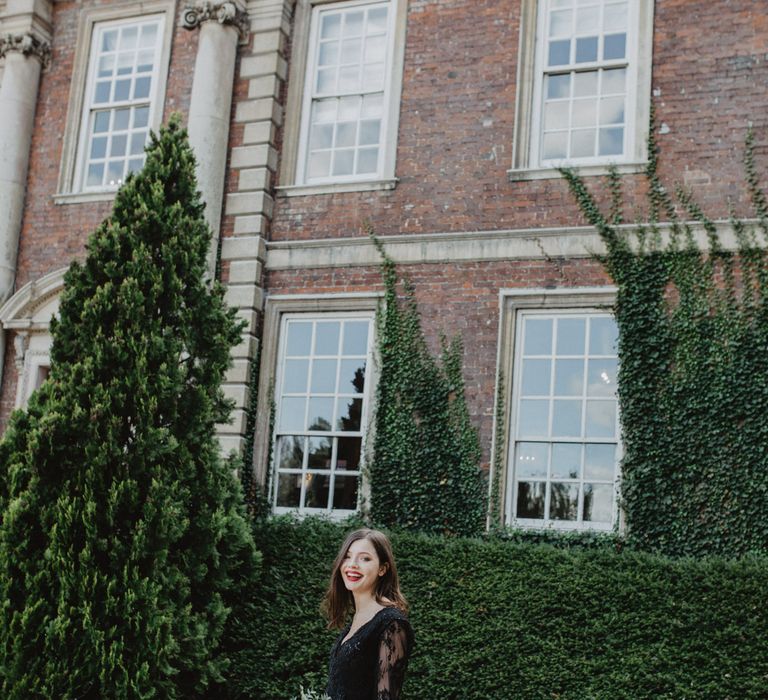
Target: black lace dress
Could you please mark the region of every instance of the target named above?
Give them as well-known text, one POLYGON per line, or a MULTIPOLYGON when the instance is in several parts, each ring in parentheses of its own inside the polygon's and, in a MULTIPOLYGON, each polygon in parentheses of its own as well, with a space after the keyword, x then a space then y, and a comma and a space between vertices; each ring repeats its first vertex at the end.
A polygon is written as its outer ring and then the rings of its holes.
POLYGON ((399 700, 408 660, 412 649, 414 636, 409 622, 402 612, 392 607, 384 607, 372 619, 358 629, 352 637, 343 643, 350 629, 349 625, 341 631, 331 650, 329 666, 329 680, 325 692, 333 700, 399 700))

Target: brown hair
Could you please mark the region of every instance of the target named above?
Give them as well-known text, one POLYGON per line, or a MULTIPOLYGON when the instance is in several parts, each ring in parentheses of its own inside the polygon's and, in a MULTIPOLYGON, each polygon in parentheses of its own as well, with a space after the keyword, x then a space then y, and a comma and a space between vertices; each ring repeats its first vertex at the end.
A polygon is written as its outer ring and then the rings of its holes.
POLYGON ((354 607, 354 599, 352 593, 345 587, 341 572, 341 567, 348 550, 355 541, 367 539, 373 544, 381 566, 385 567, 385 573, 378 578, 374 596, 380 604, 397 608, 404 612, 408 610, 407 602, 400 589, 399 580, 391 544, 387 536, 378 530, 360 529, 350 533, 344 541, 334 561, 328 588, 323 600, 322 611, 327 618, 329 628, 343 628, 349 611, 354 607))

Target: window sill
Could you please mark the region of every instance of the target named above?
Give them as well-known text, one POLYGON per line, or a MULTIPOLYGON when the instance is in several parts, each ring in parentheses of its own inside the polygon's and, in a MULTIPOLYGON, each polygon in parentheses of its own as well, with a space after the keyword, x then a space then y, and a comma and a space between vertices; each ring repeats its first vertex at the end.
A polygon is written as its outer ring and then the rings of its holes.
POLYGON ((114 200, 117 190, 113 191, 99 192, 63 193, 57 193, 53 195, 54 203, 58 205, 73 204, 80 204, 98 202, 106 202, 114 200))
POLYGON ((304 185, 282 186, 276 187, 276 194, 280 197, 289 197, 332 194, 352 192, 379 191, 386 191, 393 190, 398 182, 397 178, 377 180, 339 183, 330 183, 311 185, 304 185))
MULTIPOLYGON (((525 181, 547 179, 559 179, 563 177, 557 168, 549 167, 545 168, 534 168, 512 169, 507 171, 509 181, 525 181)), ((587 165, 582 166, 565 164, 562 167, 569 167, 583 177, 604 176, 608 174, 610 164, 587 165)), ((616 163, 615 165, 619 174, 632 174, 644 172, 648 162, 616 163)))

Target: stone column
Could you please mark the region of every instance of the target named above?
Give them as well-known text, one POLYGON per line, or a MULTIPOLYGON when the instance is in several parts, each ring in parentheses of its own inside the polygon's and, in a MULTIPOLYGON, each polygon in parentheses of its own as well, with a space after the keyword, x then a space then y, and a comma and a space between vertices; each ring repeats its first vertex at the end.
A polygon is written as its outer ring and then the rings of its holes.
POLYGON ((211 248, 209 252, 209 274, 213 277, 216 261, 224 190, 230 117, 236 55, 238 42, 248 36, 248 19, 239 1, 209 2, 203 1, 187 8, 184 15, 184 26, 189 29, 198 28, 200 32, 192 85, 188 125, 190 142, 197 159, 197 177, 199 187, 206 205, 206 219, 213 233, 211 248))
POLYGON ((8 299, 13 290, 19 239, 22 221, 31 143, 41 70, 50 61, 50 2, 35 2, 31 0, 8 0, 4 14, 0 21, 0 56, 5 62, 0 93, 0 304, 8 299))

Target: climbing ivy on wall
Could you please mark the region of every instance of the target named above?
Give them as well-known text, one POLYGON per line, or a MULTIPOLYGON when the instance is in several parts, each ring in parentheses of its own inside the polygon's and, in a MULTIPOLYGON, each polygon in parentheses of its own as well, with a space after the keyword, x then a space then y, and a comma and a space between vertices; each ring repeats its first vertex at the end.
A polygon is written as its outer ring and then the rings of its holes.
POLYGON ((432 533, 477 535, 485 528, 485 487, 479 466, 481 455, 477 433, 470 420, 466 404, 462 366, 463 350, 460 335, 449 342, 443 338, 441 360, 431 355, 423 333, 413 288, 407 279, 402 282, 402 294, 398 294, 398 278, 394 264, 377 238, 371 236, 383 258, 382 269, 385 285, 385 300, 377 315, 377 346, 380 365, 375 412, 375 436, 369 470, 371 516, 374 522, 389 527, 400 527, 432 533))
POLYGON ((728 230, 737 244, 728 251, 721 238, 721 227, 707 217, 690 193, 677 186, 674 196, 659 181, 656 143, 652 135, 649 145, 648 184, 648 222, 629 229, 621 227, 623 207, 620 178, 615 171, 608 176, 612 205, 607 215, 602 212, 582 179, 571 170, 562 171, 581 211, 599 233, 608 252, 600 259, 619 289, 615 310, 619 331, 619 395, 623 428, 622 503, 626 517, 628 542, 641 548, 682 555, 739 555, 754 551, 768 552, 768 260, 768 204, 759 183, 754 156, 754 135, 748 134, 745 155, 747 187, 756 216, 756 223, 731 216, 728 230), (706 246, 697 240, 697 229, 705 232, 706 246))

